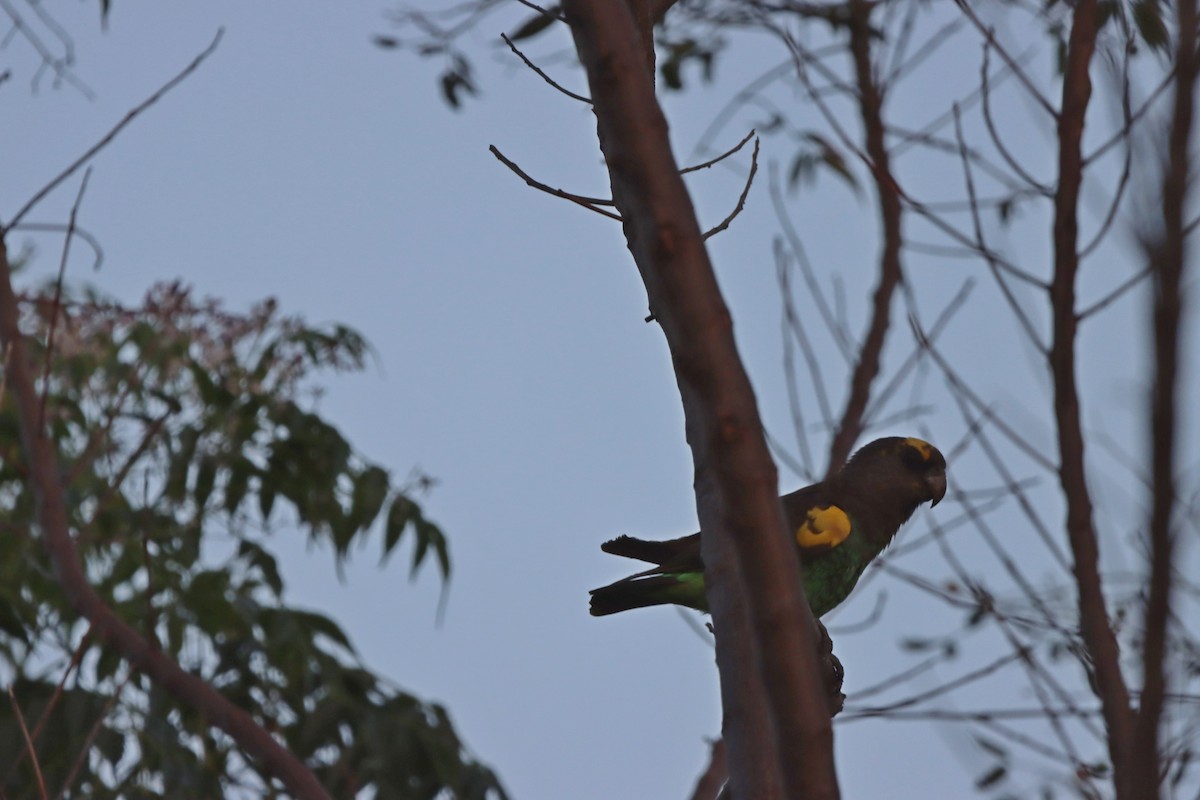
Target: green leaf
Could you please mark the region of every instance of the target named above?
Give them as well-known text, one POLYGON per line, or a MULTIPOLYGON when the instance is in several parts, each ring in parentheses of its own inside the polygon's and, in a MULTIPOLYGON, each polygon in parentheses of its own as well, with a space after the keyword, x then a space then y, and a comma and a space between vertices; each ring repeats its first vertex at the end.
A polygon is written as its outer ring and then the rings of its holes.
POLYGON ((258 569, 261 573, 264 580, 276 595, 282 594, 283 583, 279 573, 277 560, 273 555, 256 543, 248 540, 242 540, 239 545, 238 556, 245 559, 249 565, 258 569))
POLYGON ((235 513, 247 493, 250 477, 257 473, 257 469, 245 457, 237 457, 230 466, 224 492, 224 510, 231 515, 235 513))
POLYGON ((809 181, 815 173, 816 157, 806 149, 800 149, 794 156, 788 171, 788 189, 795 189, 802 181, 809 181))
POLYGON ((845 158, 839 149, 832 144, 826 137, 814 131, 807 131, 803 137, 816 146, 818 150, 816 155, 817 163, 823 164, 841 178, 853 189, 857 192, 859 186, 856 178, 851 171, 845 158))
POLYGON ((518 41, 532 37, 545 30, 558 20, 561 6, 557 5, 546 7, 546 13, 539 13, 534 15, 521 24, 509 38, 513 41, 518 41))
POLYGON ((987 752, 999 759, 1007 760, 1009 755, 1007 749, 990 739, 976 734, 974 737, 978 745, 987 752))
POLYGON ((258 499, 260 512, 263 522, 268 521, 275 502, 276 496, 275 484, 270 474, 260 474, 259 478, 258 499))
POLYGON ((1166 25, 1163 20, 1162 9, 1158 0, 1135 0, 1132 6, 1132 15, 1134 23, 1141 37, 1152 50, 1165 51, 1170 47, 1169 35, 1166 25))
POLYGON ((449 578, 451 569, 448 541, 438 526, 430 525, 432 529, 431 536, 440 571, 444 580, 449 578))
POLYGON ((200 458, 193 495, 197 507, 202 510, 205 506, 212 492, 215 482, 217 467, 216 459, 208 454, 200 458))
POLYGON ((415 522, 417 537, 417 545, 413 554, 410 572, 410 579, 415 577, 421 565, 427 556, 431 547, 437 558, 443 579, 449 578, 451 568, 447 542, 444 535, 438 526, 420 516, 415 522))
POLYGON ((981 790, 989 788, 1004 780, 1007 776, 1008 767, 1002 764, 994 767, 978 778, 975 783, 976 788, 981 790))
POLYGON ((355 480, 351 506, 350 518, 358 529, 364 529, 370 526, 378 515, 390 490, 389 477, 387 471, 377 466, 371 466, 360 473, 355 480))
POLYGON ((398 543, 409 524, 420 513, 416 505, 404 495, 399 494, 393 499, 386 518, 381 562, 385 562, 394 548, 398 543))
POLYGON ((441 75, 441 83, 443 98, 452 108, 457 109, 461 106, 463 94, 476 95, 478 90, 471 76, 470 66, 466 60, 460 57, 456 57, 448 69, 441 75))
POLYGON ((172 456, 164 489, 165 498, 171 503, 181 503, 186 495, 188 474, 195 452, 200 433, 194 427, 187 427, 180 432, 178 439, 178 448, 172 456))
POLYGON ((348 637, 340 627, 330 618, 315 612, 292 611, 297 621, 312 633, 323 635, 327 637, 343 647, 348 651, 352 653, 356 652, 348 637))
POLYGON ((1010 197, 1003 200, 997 205, 997 211, 1000 222, 1006 225, 1010 220, 1014 209, 1015 203, 1014 199, 1010 197))

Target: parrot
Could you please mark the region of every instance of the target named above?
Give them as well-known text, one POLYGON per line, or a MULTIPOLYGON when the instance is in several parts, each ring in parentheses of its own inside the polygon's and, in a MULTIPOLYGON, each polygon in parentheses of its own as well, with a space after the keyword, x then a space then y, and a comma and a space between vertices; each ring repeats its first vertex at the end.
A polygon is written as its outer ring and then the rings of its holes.
MULTIPOLYGON (((868 564, 890 543, 919 506, 928 501, 931 508, 943 499, 947 489, 946 460, 937 448, 919 438, 895 436, 877 439, 858 449, 839 471, 826 479, 780 497, 789 536, 793 539, 802 567, 804 590, 813 613, 818 619, 847 599, 868 564)), ((602 552, 650 563, 652 567, 590 592, 590 614, 599 617, 641 607, 674 604, 708 613, 699 533, 674 539, 657 541, 621 536, 601 544, 602 552)))

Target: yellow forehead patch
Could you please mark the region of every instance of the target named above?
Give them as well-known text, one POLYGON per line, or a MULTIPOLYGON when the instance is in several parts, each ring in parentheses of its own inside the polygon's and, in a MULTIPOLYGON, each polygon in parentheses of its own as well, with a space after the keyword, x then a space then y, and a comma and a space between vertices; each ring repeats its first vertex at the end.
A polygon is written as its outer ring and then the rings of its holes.
POLYGON ((805 521, 795 531, 796 542, 802 548, 831 548, 840 545, 851 533, 851 523, 847 514, 837 506, 831 505, 826 507, 818 507, 809 510, 805 521))
POLYGON ((920 453, 923 459, 927 461, 931 459, 935 450, 933 446, 924 441, 914 437, 907 437, 904 442, 920 453))

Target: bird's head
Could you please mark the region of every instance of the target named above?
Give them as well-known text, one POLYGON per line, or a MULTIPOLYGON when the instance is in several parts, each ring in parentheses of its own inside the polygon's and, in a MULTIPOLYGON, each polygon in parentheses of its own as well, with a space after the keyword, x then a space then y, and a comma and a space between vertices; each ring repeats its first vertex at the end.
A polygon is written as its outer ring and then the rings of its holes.
POLYGON ((941 452, 929 443, 915 437, 888 437, 875 440, 858 450, 843 469, 842 475, 851 482, 888 488, 912 503, 909 513, 920 503, 929 502, 935 507, 947 491, 946 462, 941 452))

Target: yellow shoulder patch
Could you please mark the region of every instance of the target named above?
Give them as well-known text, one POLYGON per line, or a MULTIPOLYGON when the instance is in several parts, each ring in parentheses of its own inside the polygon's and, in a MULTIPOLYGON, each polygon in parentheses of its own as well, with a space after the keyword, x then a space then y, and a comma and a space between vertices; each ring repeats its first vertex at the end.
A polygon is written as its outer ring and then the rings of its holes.
POLYGON ((809 510, 805 520, 795 531, 795 542, 803 549, 830 549, 839 545, 848 537, 851 531, 851 522, 847 514, 840 508, 834 505, 823 507, 816 507, 809 510))
POLYGON ((935 449, 932 445, 920 439, 913 437, 907 437, 904 442, 920 453, 924 460, 929 461, 933 456, 935 449))

